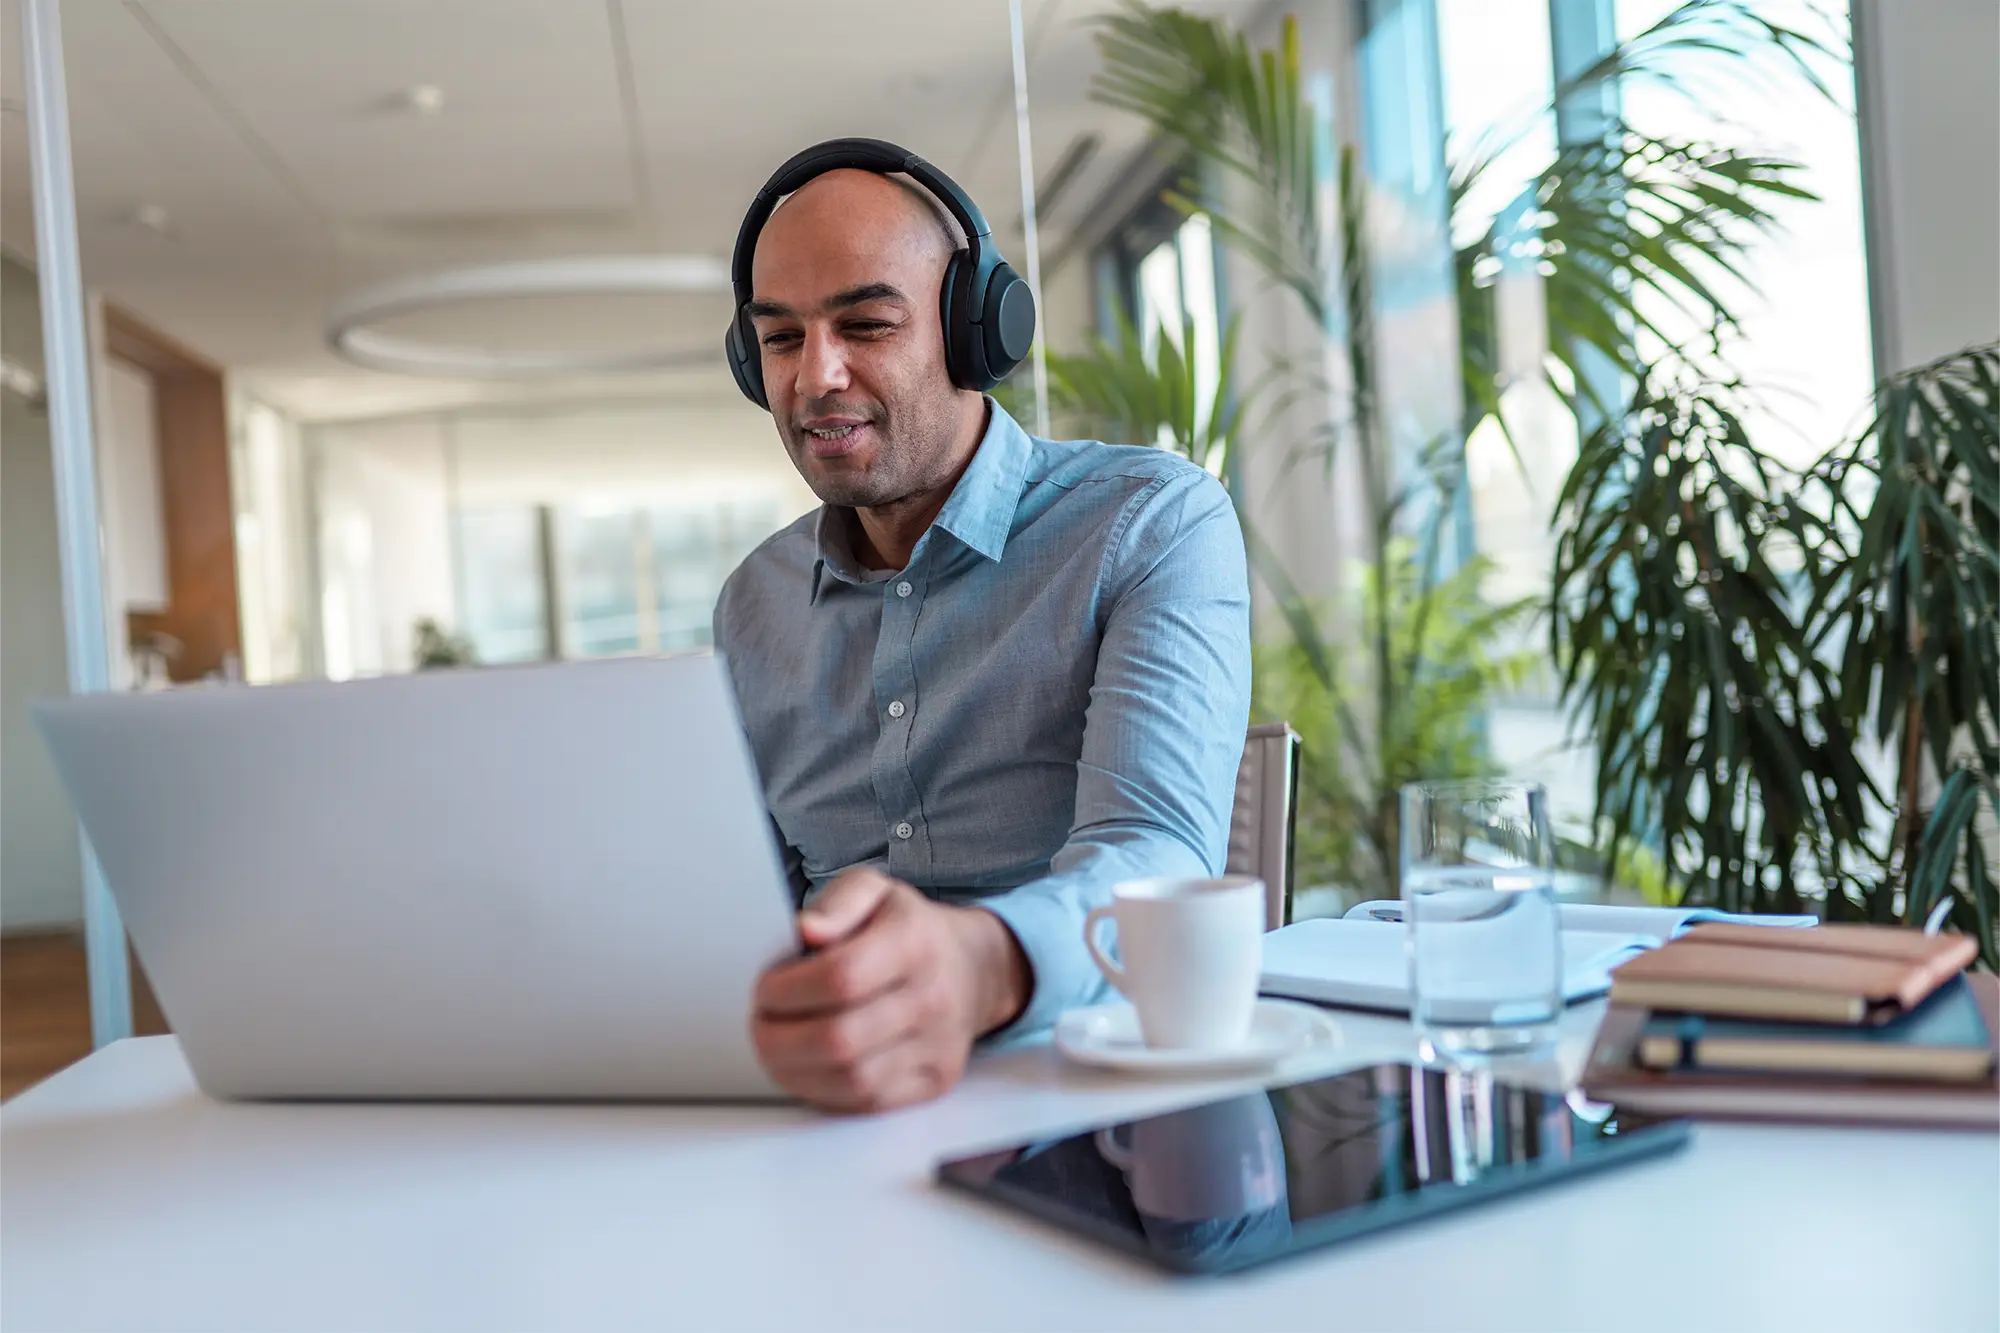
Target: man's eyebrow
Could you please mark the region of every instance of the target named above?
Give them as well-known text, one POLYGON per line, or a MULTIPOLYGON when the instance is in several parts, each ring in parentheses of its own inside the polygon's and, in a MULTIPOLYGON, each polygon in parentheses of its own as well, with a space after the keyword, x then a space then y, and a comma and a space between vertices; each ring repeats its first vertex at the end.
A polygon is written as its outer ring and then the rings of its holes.
POLYGON ((899 289, 890 284, 878 282, 854 287, 835 294, 823 302, 823 309, 830 311, 848 308, 873 301, 886 300, 908 303, 909 298, 899 289))
MULTIPOLYGON (((856 286, 834 294, 824 301, 821 308, 826 311, 840 310, 878 300, 896 301, 908 304, 910 298, 898 288, 890 284, 878 282, 856 286)), ((750 318, 782 318, 796 313, 792 308, 782 303, 765 299, 754 299, 744 304, 744 314, 750 318)))

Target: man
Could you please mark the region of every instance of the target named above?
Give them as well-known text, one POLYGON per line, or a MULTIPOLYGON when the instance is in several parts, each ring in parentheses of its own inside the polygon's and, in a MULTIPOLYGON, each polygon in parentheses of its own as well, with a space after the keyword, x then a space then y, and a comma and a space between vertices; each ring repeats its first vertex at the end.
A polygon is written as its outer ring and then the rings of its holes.
POLYGON ((1248 712, 1248 582, 1242 538, 1228 495, 1204 470, 1161 450, 1033 439, 985 395, 953 385, 947 366, 939 292, 955 243, 927 195, 899 179, 850 168, 816 176, 779 205, 756 241, 748 306, 767 397, 785 448, 823 506, 765 542, 730 576, 714 620, 794 885, 806 896, 798 927, 807 953, 760 978, 751 1022, 758 1054, 782 1088, 829 1109, 874 1110, 931 1098, 954 1085, 978 1038, 1043 1027, 1066 1008, 1103 999, 1103 984, 1082 943, 1083 915, 1123 878, 1220 873, 1248 712))

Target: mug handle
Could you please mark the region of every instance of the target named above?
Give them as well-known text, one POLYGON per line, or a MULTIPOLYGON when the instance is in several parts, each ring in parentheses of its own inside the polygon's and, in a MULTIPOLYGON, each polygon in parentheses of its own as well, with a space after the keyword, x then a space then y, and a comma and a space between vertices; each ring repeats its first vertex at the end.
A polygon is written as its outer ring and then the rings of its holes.
POLYGON ((1122 994, 1127 993, 1125 985, 1126 969, 1111 960, 1098 943, 1099 926, 1107 921, 1116 922, 1115 910, 1107 905, 1091 908, 1086 917, 1083 934, 1087 950, 1109 984, 1122 994))
POLYGON ((1116 1132, 1120 1125, 1098 1130, 1094 1138, 1100 1155, 1118 1169, 1130 1173, 1133 1160, 1131 1150, 1125 1145, 1118 1142, 1116 1132))

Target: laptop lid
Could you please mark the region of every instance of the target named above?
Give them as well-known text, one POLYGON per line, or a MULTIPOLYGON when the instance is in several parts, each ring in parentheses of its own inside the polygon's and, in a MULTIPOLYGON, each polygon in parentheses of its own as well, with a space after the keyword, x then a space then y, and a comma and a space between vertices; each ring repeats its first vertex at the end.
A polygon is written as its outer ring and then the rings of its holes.
POLYGON ((165 1012, 203 1089, 225 1097, 739 1098, 776 1095, 756 1060, 748 1032, 752 987, 764 966, 797 950, 790 898, 722 663, 710 655, 424 673, 352 682, 81 696, 38 703, 34 712, 165 1012))

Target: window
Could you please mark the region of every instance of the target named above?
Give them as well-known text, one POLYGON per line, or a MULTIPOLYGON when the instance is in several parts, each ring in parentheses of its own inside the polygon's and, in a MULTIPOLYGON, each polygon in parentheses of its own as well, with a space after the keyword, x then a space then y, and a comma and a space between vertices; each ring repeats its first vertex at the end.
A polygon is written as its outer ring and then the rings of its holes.
POLYGON ((605 511, 566 509, 557 513, 555 572, 561 610, 561 651, 567 657, 592 657, 634 652, 657 645, 657 631, 642 635, 640 585, 642 577, 651 582, 646 549, 649 531, 642 515, 629 509, 605 511))
POLYGON ((658 646, 664 652, 706 647, 711 643, 713 605, 728 574, 779 524, 774 510, 768 505, 726 503, 699 509, 656 507, 646 513, 651 536, 652 576, 658 646))
POLYGON ((713 607, 724 581, 740 560, 780 524, 775 507, 767 502, 724 502, 708 505, 657 505, 644 508, 568 509, 556 514, 555 586, 562 613, 562 653, 569 657, 592 657, 638 652, 682 651, 711 645, 713 607))
POLYGON ((497 664, 539 660, 549 656, 545 579, 541 571, 543 511, 529 506, 461 512, 457 517, 459 588, 459 624, 478 661, 497 664))
MULTIPOLYGON (((1740 57, 1728 76, 1707 80, 1700 104, 1655 82, 1632 82, 1621 92, 1630 121, 1647 132, 1738 145, 1803 164, 1802 183, 1819 198, 1775 201, 1778 230, 1754 247, 1743 284, 1724 283, 1722 288, 1741 317, 1741 329, 1723 340, 1717 360, 1755 389, 1743 423, 1752 440, 1790 466, 1804 466, 1862 425, 1874 379, 1862 214, 1859 139, 1854 110, 1852 69, 1844 63, 1808 56, 1837 100, 1820 95, 1781 56, 1762 51, 1740 57)), ((1760 16, 1837 40, 1848 29, 1846 0, 1764 0, 1760 16)), ((1673 6, 1670 0, 1616 0, 1618 33, 1622 39, 1663 17, 1673 6)), ((1675 339, 1704 339, 1711 331, 1661 303, 1648 313, 1675 339)))
MULTIPOLYGON (((1217 390, 1222 331, 1222 304, 1218 278, 1216 242, 1208 215, 1200 213, 1185 217, 1156 200, 1143 208, 1101 249, 1098 265, 1100 328, 1105 337, 1113 336, 1119 311, 1129 313, 1149 363, 1156 356, 1160 338, 1165 335, 1183 355, 1192 357, 1196 382, 1196 402, 1201 426, 1217 390), (1191 331, 1193 348, 1183 345, 1191 331)), ((1171 437, 1163 430, 1160 444, 1171 444, 1171 437)))
POLYGON ((242 638, 246 679, 258 683, 299 679, 312 669, 314 627, 310 608, 309 537, 302 449, 297 426, 271 407, 245 399, 238 403, 237 426, 231 437, 233 490, 241 594, 242 638))

